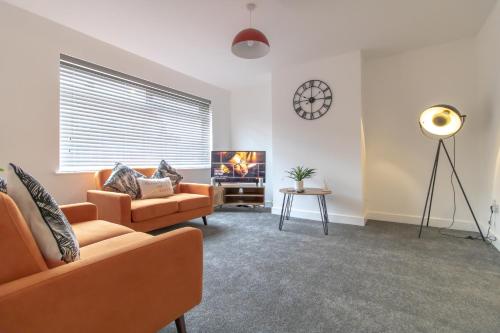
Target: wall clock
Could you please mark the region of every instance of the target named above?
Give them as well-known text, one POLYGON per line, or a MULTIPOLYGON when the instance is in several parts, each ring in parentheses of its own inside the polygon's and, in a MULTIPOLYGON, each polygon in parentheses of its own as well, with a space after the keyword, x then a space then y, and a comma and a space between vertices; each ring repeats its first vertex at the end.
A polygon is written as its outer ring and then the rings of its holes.
POLYGON ((293 100, 293 107, 298 116, 307 120, 313 120, 321 117, 328 112, 332 104, 333 98, 332 92, 328 84, 320 80, 309 80, 299 86, 294 95, 293 100))

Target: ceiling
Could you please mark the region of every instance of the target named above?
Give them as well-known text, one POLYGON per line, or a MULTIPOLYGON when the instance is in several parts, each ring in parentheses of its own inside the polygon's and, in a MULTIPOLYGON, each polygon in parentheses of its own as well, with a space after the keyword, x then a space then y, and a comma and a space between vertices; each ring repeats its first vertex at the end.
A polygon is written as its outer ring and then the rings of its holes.
POLYGON ((248 25, 249 19, 245 0, 8 0, 7 2, 164 65, 210 83, 229 89, 237 85, 247 84, 266 76, 274 66, 298 63, 361 49, 367 51, 368 56, 380 56, 473 36, 477 33, 497 0, 255 0, 257 8, 254 14, 254 26, 266 34, 271 44, 271 51, 266 57, 256 60, 237 59, 230 51, 231 42, 235 34, 248 25))

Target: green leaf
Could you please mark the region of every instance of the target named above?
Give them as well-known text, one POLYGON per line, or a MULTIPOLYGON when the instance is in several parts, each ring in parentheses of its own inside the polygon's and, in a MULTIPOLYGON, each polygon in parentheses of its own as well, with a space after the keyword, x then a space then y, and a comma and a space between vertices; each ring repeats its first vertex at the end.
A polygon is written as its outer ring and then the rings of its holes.
POLYGON ((301 180, 312 178, 312 176, 316 173, 316 169, 304 167, 302 166, 298 166, 288 170, 284 171, 289 175, 287 177, 296 181, 303 181, 301 180))

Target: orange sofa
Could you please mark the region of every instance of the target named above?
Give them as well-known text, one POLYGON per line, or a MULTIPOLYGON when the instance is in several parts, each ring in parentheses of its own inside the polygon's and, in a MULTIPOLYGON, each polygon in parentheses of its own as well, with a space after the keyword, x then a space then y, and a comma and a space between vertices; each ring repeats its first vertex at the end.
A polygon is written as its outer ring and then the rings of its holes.
MULTIPOLYGON (((98 207, 99 217, 101 219, 126 226, 135 230, 145 232, 165 227, 187 221, 191 219, 202 217, 205 225, 207 224, 206 216, 213 213, 213 186, 205 184, 183 183, 178 184, 174 195, 169 197, 163 198, 133 200, 126 194, 111 192, 102 190, 104 184, 111 174, 112 169, 105 169, 95 173, 95 181, 97 190, 89 190, 87 193, 87 200, 98 207)), ((149 177, 157 170, 154 168, 138 168, 137 171, 149 177)))
POLYGON ((81 247, 81 260, 55 267, 48 267, 26 223, 12 198, 0 192, 0 332, 18 333, 115 332, 155 332, 175 320, 179 332, 185 332, 184 313, 200 303, 202 294, 202 231, 192 228, 183 228, 157 236, 153 236, 122 226, 97 219, 97 207, 89 203, 62 206, 63 211, 72 225, 81 247))

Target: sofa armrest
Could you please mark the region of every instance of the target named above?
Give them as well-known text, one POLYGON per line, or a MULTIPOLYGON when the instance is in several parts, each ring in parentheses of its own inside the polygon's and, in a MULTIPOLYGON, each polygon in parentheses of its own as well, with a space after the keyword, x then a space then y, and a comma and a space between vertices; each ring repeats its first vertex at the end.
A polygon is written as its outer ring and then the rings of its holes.
POLYGON ((213 186, 208 184, 190 183, 182 183, 182 182, 178 185, 180 185, 180 192, 183 193, 190 193, 195 194, 206 195, 210 197, 210 202, 211 206, 213 205, 213 201, 214 193, 213 186))
POLYGON ((70 332, 155 332, 180 316, 201 302, 202 293, 203 243, 201 231, 193 228, 184 228, 131 244, 124 248, 109 251, 93 257, 61 266, 7 283, 0 286, 0 332, 16 333, 21 332, 57 333, 70 332))
POLYGON ((131 200, 130 195, 119 193, 97 190, 89 190, 87 193, 87 201, 88 201, 96 205, 98 209, 98 219, 104 220, 115 223, 124 225, 130 227, 131 225, 131 200))
POLYGON ((98 219, 97 209, 96 205, 89 202, 72 204, 65 205, 61 205, 60 208, 71 224, 87 221, 96 220, 98 219))

